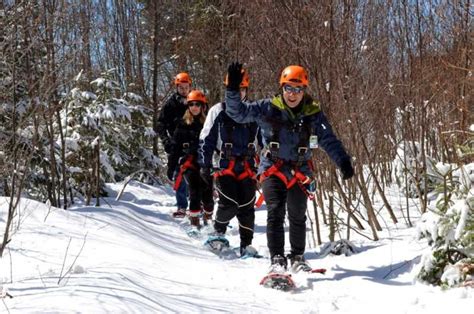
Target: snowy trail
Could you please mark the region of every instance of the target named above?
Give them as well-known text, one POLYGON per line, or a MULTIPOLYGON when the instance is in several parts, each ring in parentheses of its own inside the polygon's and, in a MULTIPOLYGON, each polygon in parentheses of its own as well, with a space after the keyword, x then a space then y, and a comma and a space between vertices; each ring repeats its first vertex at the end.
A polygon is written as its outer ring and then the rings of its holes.
MULTIPOLYGON (((10 249, 0 261, 0 281, 15 298, 5 299, 0 311, 15 313, 47 312, 62 313, 78 312, 83 313, 229 312, 356 313, 430 313, 457 308, 466 310, 474 306, 472 290, 460 289, 444 292, 436 288, 413 283, 411 271, 425 247, 412 238, 413 229, 392 227, 378 243, 362 239, 353 241, 362 249, 360 253, 349 257, 333 256, 319 258, 315 249, 308 249, 307 257, 314 268, 328 268, 326 275, 297 274, 294 279, 300 288, 290 293, 263 288, 257 284, 268 268, 268 259, 224 260, 203 248, 201 240, 189 239, 179 222, 170 217, 169 212, 173 209, 174 197, 171 189, 151 187, 132 181, 120 201, 113 200, 121 187, 117 184, 108 184, 110 195, 100 208, 77 205, 68 211, 52 208, 50 213, 46 205, 24 199, 22 204, 20 229, 13 236, 10 249), (71 266, 71 273, 64 275, 71 266)), ((256 230, 254 246, 267 258, 265 228, 266 210, 258 210, 256 214, 256 230)), ((4 228, 7 205, 3 197, 0 201, 0 228, 4 228)), ((237 227, 227 232, 231 245, 239 246, 237 227)))

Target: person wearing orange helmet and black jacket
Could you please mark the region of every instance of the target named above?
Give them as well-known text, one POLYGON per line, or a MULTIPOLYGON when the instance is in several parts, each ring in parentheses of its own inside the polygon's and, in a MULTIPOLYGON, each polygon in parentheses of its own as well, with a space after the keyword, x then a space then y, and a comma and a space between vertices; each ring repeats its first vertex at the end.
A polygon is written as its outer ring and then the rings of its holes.
MULTIPOLYGON (((192 90, 187 97, 187 110, 175 129, 172 139, 171 152, 168 161, 168 169, 176 169, 179 164, 179 171, 175 183, 175 190, 184 179, 188 184, 189 196, 189 217, 190 221, 193 226, 200 227, 200 222, 199 218, 202 214, 202 210, 212 215, 214 205, 213 196, 212 180, 203 180, 200 175, 200 169, 197 158, 199 145, 199 135, 203 126, 206 116, 207 101, 205 96, 200 90, 192 90)), ((204 217, 206 224, 208 217, 204 217)))
MULTIPOLYGON (((188 73, 182 72, 175 76, 174 80, 174 84, 176 88, 176 92, 169 97, 162 108, 158 119, 157 132, 163 144, 165 151, 168 155, 171 153, 171 149, 172 143, 171 139, 177 125, 181 120, 187 108, 186 103, 186 98, 191 89, 192 80, 188 73)), ((184 217, 188 205, 187 198, 187 187, 184 179, 176 191, 177 209, 173 214, 174 217, 184 217)), ((177 173, 175 169, 168 168, 167 173, 167 177, 172 181, 177 173)))
POLYGON ((292 268, 310 269, 303 256, 305 249, 306 217, 307 202, 309 191, 314 185, 311 159, 312 155, 311 149, 320 145, 341 170, 343 179, 350 179, 354 173, 350 157, 334 133, 318 102, 305 92, 309 82, 308 75, 303 67, 296 65, 287 66, 282 72, 280 78, 280 94, 271 99, 264 99, 249 103, 242 101, 239 92, 239 85, 242 79, 241 64, 234 62, 228 68, 229 81, 225 98, 227 114, 238 123, 256 122, 261 129, 264 147, 259 168, 259 177, 268 212, 267 219, 267 242, 271 257, 272 268, 287 268, 287 258, 284 251, 285 238, 284 231, 284 219, 287 211, 289 222, 289 234, 291 249, 289 256, 292 268))
MULTIPOLYGON (((210 177, 211 168, 215 169, 214 176, 216 180, 216 189, 219 195, 217 211, 214 223, 214 228, 217 235, 223 236, 231 219, 236 216, 239 224, 240 244, 240 255, 250 257, 256 255, 256 250, 251 246, 254 230, 255 212, 256 176, 255 171, 258 164, 258 151, 261 146, 261 136, 256 123, 247 123, 243 124, 237 123, 228 116, 225 111, 225 103, 218 103, 210 109, 200 136, 199 162, 201 167, 201 172, 204 179, 210 177)), ((242 70, 244 74, 239 87, 241 99, 247 99, 247 94, 250 81, 246 70, 242 70)), ((227 75, 223 84, 228 85, 227 75)))
POLYGON ((171 144, 171 137, 178 123, 182 118, 187 108, 186 105, 186 98, 191 89, 192 80, 188 73, 183 72, 176 75, 174 82, 177 91, 170 96, 162 107, 158 120, 158 134, 163 144, 166 153, 170 154, 171 144))

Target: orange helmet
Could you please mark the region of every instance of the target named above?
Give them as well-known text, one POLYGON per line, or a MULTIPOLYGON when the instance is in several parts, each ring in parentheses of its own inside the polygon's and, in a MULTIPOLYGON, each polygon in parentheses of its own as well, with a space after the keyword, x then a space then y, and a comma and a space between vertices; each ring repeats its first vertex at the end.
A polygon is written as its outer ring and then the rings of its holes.
POLYGON ((207 100, 204 94, 204 93, 199 90, 193 90, 188 94, 187 98, 187 102, 197 101, 202 103, 207 104, 207 100))
POLYGON ((280 82, 280 87, 285 84, 298 85, 302 85, 306 87, 308 86, 308 75, 306 71, 303 67, 296 65, 290 65, 283 70, 281 74, 279 84, 280 82))
POLYGON ((177 85, 183 83, 187 83, 191 84, 192 82, 191 78, 188 73, 184 72, 180 72, 182 73, 177 74, 174 80, 175 85, 177 85))
MULTIPOLYGON (((250 81, 249 76, 247 70, 243 69, 242 70, 243 75, 242 80, 239 86, 241 88, 248 88, 249 86, 250 81)), ((228 74, 226 74, 224 82, 225 86, 229 85, 228 84, 228 74)))

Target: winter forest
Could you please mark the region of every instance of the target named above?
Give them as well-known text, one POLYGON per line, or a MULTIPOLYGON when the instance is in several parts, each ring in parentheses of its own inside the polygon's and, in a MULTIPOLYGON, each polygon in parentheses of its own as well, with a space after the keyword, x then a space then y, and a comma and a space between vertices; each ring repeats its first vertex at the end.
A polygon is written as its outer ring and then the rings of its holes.
MULTIPOLYGON (((147 1, 133 0, 50 0, 28 1, 2 0, 0 5, 0 297, 7 312, 15 290, 2 290, 2 284, 14 287, 12 253, 22 245, 14 241, 28 221, 24 200, 33 200, 47 208, 71 213, 80 208, 109 207, 108 200, 136 190, 138 186, 162 189, 173 196, 166 174, 167 155, 157 133, 158 116, 164 103, 176 90, 172 80, 178 72, 191 74, 193 87, 202 90, 211 106, 223 100, 226 90, 223 81, 230 63, 237 60, 244 64, 250 76, 249 99, 269 98, 279 92, 278 79, 283 68, 291 63, 301 65, 309 71, 308 91, 318 99, 336 134, 352 157, 355 174, 350 180, 343 181, 337 168, 322 150, 314 150, 312 157, 315 166, 316 190, 310 208, 307 235, 312 248, 332 243, 349 243, 354 239, 376 245, 402 226, 416 235, 429 249, 422 254, 415 277, 416 282, 441 290, 472 289, 474 272, 474 92, 474 3, 470 0, 336 0, 290 0, 284 1, 206 0, 194 1, 172 0, 147 1)), ((179 311, 171 306, 168 310, 137 307, 119 310, 125 312, 179 311)), ((250 311, 263 312, 264 306, 250 311)), ((227 308, 231 313, 239 308, 227 308)))

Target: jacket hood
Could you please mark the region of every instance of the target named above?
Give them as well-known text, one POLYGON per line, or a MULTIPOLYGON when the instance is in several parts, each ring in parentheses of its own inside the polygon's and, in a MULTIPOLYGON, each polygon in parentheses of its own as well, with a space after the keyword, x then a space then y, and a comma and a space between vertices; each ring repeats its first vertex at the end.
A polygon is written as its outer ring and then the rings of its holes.
MULTIPOLYGON (((302 103, 303 109, 302 107, 301 114, 304 116, 315 114, 321 111, 319 104, 319 102, 313 99, 310 95, 306 94, 305 94, 302 99, 302 103)), ((278 109, 283 111, 287 111, 292 118, 295 118, 295 116, 290 108, 284 101, 282 95, 277 95, 271 100, 271 104, 278 109)))

